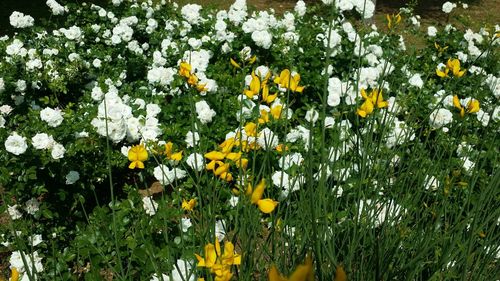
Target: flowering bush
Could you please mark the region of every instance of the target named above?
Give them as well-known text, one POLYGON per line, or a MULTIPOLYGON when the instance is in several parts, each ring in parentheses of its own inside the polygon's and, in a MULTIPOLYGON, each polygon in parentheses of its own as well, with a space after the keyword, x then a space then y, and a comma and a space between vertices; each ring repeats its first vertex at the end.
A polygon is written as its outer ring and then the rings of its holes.
MULTIPOLYGON (((264 275, 271 280, 284 280, 279 271, 293 280, 327 280, 346 275, 356 279, 455 279, 465 275, 474 280, 491 280, 499 261, 499 159, 500 85, 498 51, 500 28, 462 31, 451 25, 435 26, 419 32, 428 47, 417 50, 408 46, 398 31, 406 24, 417 26, 418 16, 402 14, 387 16, 387 28, 358 24, 358 20, 372 17, 375 6, 371 1, 327 1, 311 7, 299 0, 294 10, 278 17, 273 11, 252 11, 243 0, 238 0, 227 10, 208 10, 194 3, 180 7, 173 3, 113 0, 109 8, 90 4, 64 6, 53 0, 46 1, 54 16, 62 17, 60 25, 38 27, 30 16, 14 12, 9 20, 20 33, 0 38, 0 161, 0 191, 2 198, 2 252, 8 254, 11 279, 99 279, 194 280, 200 278, 253 280, 264 275)), ((454 8, 445 3, 444 12, 454 8)))

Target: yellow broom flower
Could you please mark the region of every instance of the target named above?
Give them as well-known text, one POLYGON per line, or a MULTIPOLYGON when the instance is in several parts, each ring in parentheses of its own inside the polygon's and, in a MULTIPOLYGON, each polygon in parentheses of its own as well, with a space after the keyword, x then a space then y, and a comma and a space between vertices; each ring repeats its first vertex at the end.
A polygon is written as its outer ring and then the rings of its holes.
POLYGON ((128 158, 131 162, 129 166, 129 169, 136 169, 134 168, 144 169, 144 165, 143 161, 146 161, 148 158, 148 153, 143 144, 139 144, 141 145, 136 145, 130 148, 128 152, 128 158))

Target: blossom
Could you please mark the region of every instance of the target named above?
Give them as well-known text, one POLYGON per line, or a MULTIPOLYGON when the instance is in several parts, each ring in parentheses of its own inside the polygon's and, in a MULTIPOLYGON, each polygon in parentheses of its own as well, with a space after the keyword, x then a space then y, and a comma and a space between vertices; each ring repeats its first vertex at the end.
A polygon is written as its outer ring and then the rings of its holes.
POLYGON ((49 149, 53 146, 55 142, 52 136, 49 135, 45 133, 38 133, 33 137, 32 138, 32 144, 35 148, 40 150, 43 149, 49 149))
POLYGON ((59 159, 63 158, 66 151, 66 150, 62 144, 56 143, 52 146, 51 150, 51 154, 52 158, 56 160, 59 159))
POLYGON ((474 99, 469 99, 467 102, 466 106, 463 106, 460 100, 456 94, 453 98, 453 104, 455 108, 459 109, 461 118, 462 117, 464 117, 465 113, 477 113, 480 109, 480 104, 478 100, 474 99))
POLYGON ((198 102, 196 102, 195 107, 197 115, 197 117, 200 121, 201 123, 206 124, 212 121, 212 119, 216 114, 216 112, 212 109, 210 107, 206 101, 202 100, 198 102))
POLYGON ((453 118, 453 116, 451 112, 447 109, 443 108, 440 108, 435 110, 430 114, 429 119, 430 124, 433 128, 438 129, 452 122, 453 118))
POLYGON ((63 119, 62 115, 60 111, 61 110, 55 110, 51 108, 48 107, 40 111, 40 116, 41 120, 46 122, 50 127, 57 127, 62 123, 63 119))
POLYGON ((268 280, 271 281, 288 281, 286 280, 293 281, 315 281, 313 264, 311 256, 307 256, 305 260, 304 264, 299 265, 295 270, 290 276, 289 278, 285 278, 280 274, 275 265, 272 265, 268 273, 268 280))
POLYGON ((28 15, 24 15, 24 14, 20 12, 14 11, 9 17, 10 24, 15 28, 25 28, 30 27, 34 25, 34 18, 28 15))
POLYGON ((467 69, 461 69, 460 63, 460 59, 453 59, 449 58, 446 65, 440 64, 436 69, 436 73, 438 76, 443 78, 448 77, 448 73, 451 71, 452 75, 456 77, 461 77, 465 74, 466 70, 467 69))
POLYGON ((260 211, 264 213, 268 214, 274 211, 275 208, 278 204, 278 202, 268 198, 264 199, 262 199, 263 194, 266 184, 265 178, 264 180, 263 178, 255 188, 249 183, 248 182, 246 193, 251 199, 251 203, 257 205, 260 211))
POLYGON ((280 75, 274 79, 274 83, 278 84, 280 87, 284 88, 289 89, 294 92, 297 92, 302 93, 304 86, 300 86, 298 85, 300 81, 300 75, 297 73, 290 73, 290 70, 286 69, 282 70, 284 71, 281 71, 280 75))
POLYGON ((148 153, 146 149, 143 144, 139 144, 141 145, 136 145, 130 148, 128 152, 128 158, 131 162, 129 166, 129 169, 135 169, 136 167, 140 169, 144 169, 144 165, 143 161, 146 161, 148 158, 148 153))
POLYGON ((457 5, 448 1, 446 2, 442 5, 442 11, 445 13, 450 13, 457 5))
POLYGON ((35 215, 35 213, 39 210, 40 204, 36 198, 32 198, 25 202, 25 210, 28 214, 35 215))
POLYGON ((187 165, 194 170, 200 171, 203 170, 205 164, 203 155, 202 155, 198 153, 195 153, 191 154, 187 157, 186 162, 187 165))
POLYGON ((195 254, 198 261, 197 267, 204 267, 211 270, 209 271, 215 275, 215 281, 229 281, 233 275, 231 271, 232 265, 241 265, 241 255, 237 254, 234 250, 234 246, 230 241, 226 241, 224 245, 224 251, 222 251, 218 239, 215 239, 215 244, 209 243, 204 247, 204 251, 205 257, 195 254))
POLYGON ((26 138, 21 136, 16 133, 18 132, 13 132, 6 140, 4 144, 7 151, 15 155, 20 155, 26 152, 27 148, 26 138))
POLYGON ((181 207, 183 210, 188 211, 192 211, 196 205, 197 204, 197 200, 193 198, 188 201, 184 199, 183 200, 181 207))
POLYGON ((16 204, 12 206, 8 206, 7 211, 11 219, 14 220, 18 219, 22 217, 22 213, 18 210, 18 205, 16 204))
POLYGON ((147 214, 151 216, 152 216, 157 213, 156 212, 158 208, 158 203, 153 200, 152 196, 142 197, 143 207, 146 213, 147 214))
POLYGON ((394 15, 393 13, 392 15, 386 14, 387 24, 387 26, 389 30, 393 28, 395 26, 399 24, 401 20, 401 16, 399 12, 398 14, 394 15))
POLYGON ((69 185, 73 184, 80 179, 80 175, 77 171, 73 171, 73 170, 69 172, 68 173, 66 176, 66 184, 69 185))
POLYGON ((380 108, 378 109, 388 107, 388 102, 384 100, 382 94, 382 90, 375 89, 371 91, 370 95, 367 95, 365 89, 361 88, 361 95, 365 100, 363 104, 357 110, 357 114, 363 118, 372 113, 375 107, 380 108))
POLYGON ((161 164, 160 165, 154 168, 153 173, 154 177, 163 185, 167 185, 170 184, 175 181, 175 180, 184 178, 187 174, 184 170, 177 168, 170 169, 168 166, 161 164))

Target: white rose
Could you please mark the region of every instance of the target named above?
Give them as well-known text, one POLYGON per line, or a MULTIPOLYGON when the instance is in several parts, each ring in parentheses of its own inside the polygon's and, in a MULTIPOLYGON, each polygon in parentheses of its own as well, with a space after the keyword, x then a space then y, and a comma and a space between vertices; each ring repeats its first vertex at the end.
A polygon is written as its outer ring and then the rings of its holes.
POLYGON ((52 147, 51 154, 52 158, 56 160, 59 159, 63 158, 66 151, 63 145, 59 144, 60 143, 55 143, 52 147))
POLYGON ((60 111, 61 110, 55 110, 51 108, 48 107, 40 111, 40 116, 41 120, 46 122, 49 126, 53 127, 57 127, 58 126, 62 123, 63 119, 62 115, 60 111))
POLYGON ((37 149, 48 149, 52 147, 54 143, 54 141, 53 137, 45 133, 39 133, 32 137, 32 145, 37 149))
POLYGON ((449 2, 445 2, 442 7, 442 11, 445 13, 450 13, 456 6, 456 4, 449 2))
POLYGON ((76 171, 70 171, 66 176, 66 184, 69 185, 73 184, 80 179, 80 176, 78 172, 76 171))
POLYGON ((19 135, 15 132, 13 132, 7 139, 4 144, 7 151, 13 154, 18 155, 23 154, 27 149, 27 147, 26 138, 19 135))

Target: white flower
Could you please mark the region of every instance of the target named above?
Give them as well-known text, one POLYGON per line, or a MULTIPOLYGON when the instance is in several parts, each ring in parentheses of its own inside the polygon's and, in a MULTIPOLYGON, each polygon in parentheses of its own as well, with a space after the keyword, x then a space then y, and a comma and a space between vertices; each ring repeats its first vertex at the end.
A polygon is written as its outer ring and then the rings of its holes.
POLYGON ((56 160, 59 159, 63 158, 66 151, 66 150, 63 145, 62 145, 58 143, 54 143, 54 144, 52 147, 51 154, 52 158, 56 160))
POLYGON ((232 207, 238 206, 237 205, 239 201, 239 197, 237 196, 232 195, 230 199, 229 200, 229 205, 232 207))
POLYGON ((290 192, 294 191, 299 190, 303 180, 300 176, 295 178, 289 176, 286 172, 282 171, 276 171, 272 176, 272 181, 275 186, 283 189, 282 194, 282 196, 286 197, 289 193, 290 192))
POLYGON ((211 122, 213 117, 217 114, 216 113, 215 111, 211 109, 207 102, 203 100, 202 100, 198 102, 197 101, 195 105, 197 116, 201 123, 205 124, 211 122))
POLYGON ((73 184, 80 179, 80 176, 78 172, 71 170, 66 176, 66 184, 69 185, 73 184))
POLYGON ((142 199, 143 205, 143 207, 147 215, 151 216, 155 215, 158 207, 158 203, 153 200, 152 196, 148 196, 150 197, 143 197, 142 199))
POLYGON ((31 274, 35 272, 43 272, 44 269, 42 263, 42 258, 39 256, 37 251, 30 254, 24 253, 19 252, 21 251, 14 251, 11 255, 9 262, 11 268, 16 268, 23 277, 20 281, 29 281, 28 276, 23 274, 26 272, 25 264, 23 260, 23 255, 27 263, 26 264, 31 274), (33 267, 34 264, 34 269, 33 267))
POLYGON ((4 144, 7 151, 13 154, 18 155, 22 154, 27 151, 27 147, 26 138, 21 136, 16 133, 18 132, 13 132, 7 139, 4 144))
POLYGON ((452 122, 453 120, 453 115, 449 110, 444 108, 440 108, 433 111, 430 115, 429 119, 430 125, 436 129, 438 129, 452 122))
POLYGON ((427 29, 427 33, 429 37, 435 37, 438 31, 434 26, 429 26, 427 29))
POLYGON ((4 105, 0 106, 0 114, 2 115, 6 115, 11 114, 9 113, 13 110, 11 106, 7 105, 4 105))
POLYGON ((287 170, 293 166, 295 165, 299 167, 304 160, 304 159, 300 153, 291 153, 293 154, 289 154, 282 157, 278 160, 279 167, 283 169, 283 170, 287 170))
POLYGON ((271 47, 272 41, 272 35, 266 30, 257 30, 252 33, 252 39, 256 44, 256 45, 265 49, 269 49, 271 47))
POLYGON ((65 13, 68 9, 60 4, 54 0, 47 0, 46 3, 46 5, 50 8, 53 15, 61 15, 65 13))
POLYGON ((181 226, 182 232, 187 232, 188 230, 192 225, 191 220, 188 218, 181 218, 181 226))
POLYGON ((203 155, 198 153, 193 153, 188 156, 186 160, 186 164, 194 170, 201 171, 203 170, 205 165, 205 161, 203 155))
POLYGON ((5 118, 1 115, 0 116, 0 128, 5 128, 5 124, 6 122, 5 118))
POLYGON ((18 205, 16 204, 12 206, 8 206, 7 211, 12 221, 13 220, 20 219, 22 217, 22 213, 18 210, 18 205))
POLYGON ((163 185, 168 185, 175 181, 175 180, 184 178, 187 174, 184 170, 177 168, 170 169, 168 166, 162 164, 154 168, 153 174, 156 179, 163 185))
POLYGON ((318 119, 319 117, 319 112, 312 108, 306 112, 305 119, 306 121, 311 122, 314 124, 318 119))
POLYGON ((195 276, 193 267, 193 263, 180 259, 179 258, 176 262, 176 266, 174 266, 172 271, 171 272, 171 278, 170 280, 168 276, 162 280, 168 281, 166 280, 177 281, 195 281, 195 276))
POLYGON ((430 190, 435 191, 439 188, 439 181, 433 176, 431 176, 427 175, 424 180, 424 187, 426 190, 430 190))
POLYGON ((202 6, 195 4, 188 4, 181 8, 181 13, 184 19, 190 24, 194 24, 194 25, 198 24, 202 20, 203 20, 200 15, 200 12, 202 8, 202 6))
POLYGON ((33 247, 38 245, 43 242, 42 235, 38 234, 35 234, 30 237, 29 236, 29 241, 31 245, 32 247, 33 245, 33 247))
POLYGON ((186 134, 185 141, 188 147, 194 147, 199 142, 200 138, 199 134, 198 132, 194 132, 190 131, 186 134))
POLYGON ((269 150, 273 149, 278 145, 279 141, 278 136, 272 132, 269 128, 265 128, 259 132, 257 140, 258 145, 263 148, 267 150, 269 150))
POLYGON ((34 215, 39 209, 40 204, 37 200, 36 198, 32 198, 25 202, 25 211, 29 214, 34 215))
POLYGON ((56 127, 60 125, 64 119, 62 115, 60 110, 55 110, 51 108, 48 107, 40 111, 40 116, 41 120, 46 122, 49 126, 54 127, 56 127))
POLYGON ((223 220, 217 220, 215 224, 215 232, 216 238, 220 241, 222 241, 224 238, 226 234, 226 230, 225 228, 226 222, 223 220))
POLYGON ((0 93, 2 93, 5 89, 5 84, 4 79, 0 77, 0 93))
POLYGON ((442 6, 442 11, 445 13, 450 13, 456 6, 456 4, 449 2, 445 2, 442 6))
POLYGON ((416 73, 418 74, 414 74, 409 80, 409 84, 418 88, 422 88, 424 83, 422 79, 421 78, 420 74, 416 73))
POLYGON ((463 167, 466 171, 467 172, 471 172, 471 170, 475 167, 475 163, 471 161, 468 157, 463 157, 462 159, 463 163, 463 167))
POLYGON ((306 11, 306 5, 304 1, 300 0, 298 0, 294 8, 294 11, 301 17, 303 17, 305 15, 306 11))
POLYGON ((169 86, 174 79, 174 74, 176 74, 176 72, 173 68, 155 67, 150 70, 149 70, 147 74, 147 78, 150 84, 153 84, 158 83, 163 86, 169 86))
POLYGON ((16 28, 24 28, 33 26, 34 22, 34 18, 28 15, 23 15, 25 14, 15 11, 10 15, 9 20, 11 25, 16 28))
POLYGON ((53 146, 54 142, 54 141, 53 137, 45 133, 38 133, 33 137, 32 138, 32 144, 35 148, 40 150, 43 149, 49 149, 53 146))
POLYGON ((152 103, 146 105, 146 113, 147 117, 156 117, 161 111, 161 109, 159 105, 152 103))
POLYGON ((335 124, 335 119, 333 117, 327 116, 329 117, 325 117, 324 124, 325 128, 333 128, 335 124))

